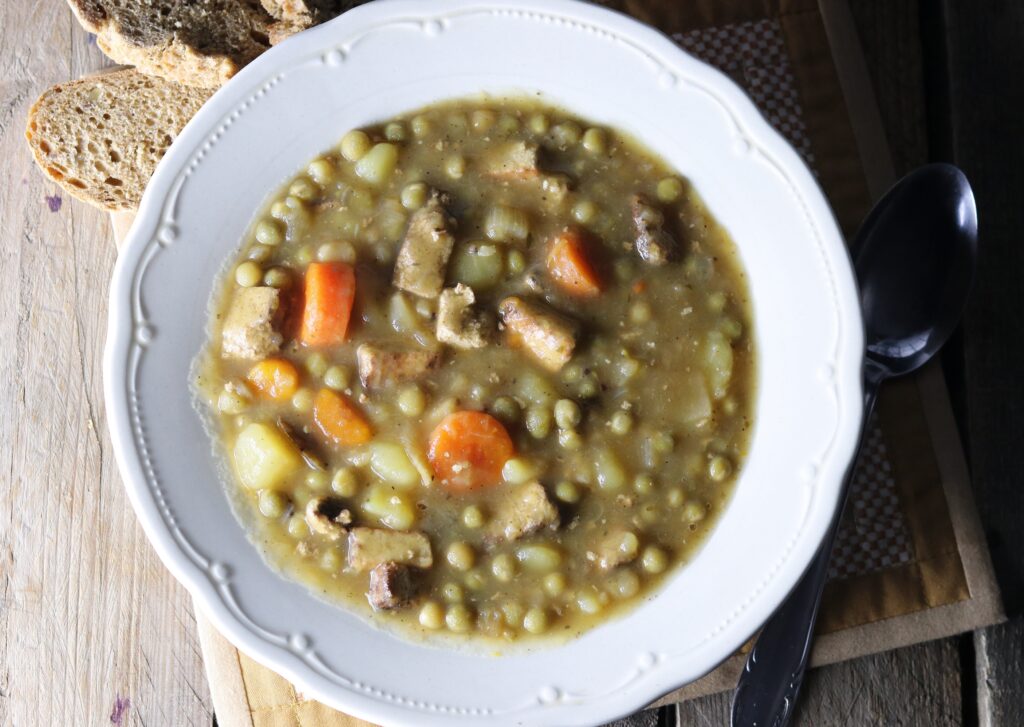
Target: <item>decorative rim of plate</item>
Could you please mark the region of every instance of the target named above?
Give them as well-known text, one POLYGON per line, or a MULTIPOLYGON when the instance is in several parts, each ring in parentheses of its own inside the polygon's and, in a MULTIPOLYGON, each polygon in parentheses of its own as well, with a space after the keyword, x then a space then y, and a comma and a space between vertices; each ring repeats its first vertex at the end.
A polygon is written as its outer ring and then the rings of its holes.
MULTIPOLYGON (((458 20, 483 14, 559 25, 570 31, 586 33, 644 56, 663 89, 694 88, 714 99, 729 118, 735 130, 735 154, 762 155, 788 184, 817 238, 838 310, 848 314, 838 325, 857 328, 840 333, 828 378, 839 407, 860 404, 859 349, 863 347, 858 312, 851 318, 849 299, 854 290, 850 268, 835 270, 835 247, 843 244, 821 193, 805 166, 733 82, 714 69, 688 56, 661 33, 615 12, 571 0, 489 2, 485 0, 395 0, 360 7, 273 50, 253 62, 211 100, 188 125, 162 161, 144 197, 138 216, 115 268, 110 293, 110 320, 104 363, 105 394, 114 449, 134 509, 164 563, 204 607, 216 626, 243 650, 276 669, 317 699, 382 723, 401 723, 414 717, 419 724, 508 718, 518 724, 544 724, 546 707, 565 704, 580 707, 570 719, 607 719, 636 709, 681 682, 701 676, 718 663, 705 663, 695 672, 672 671, 668 665, 681 654, 642 650, 629 662, 621 681, 584 695, 550 684, 525 697, 518 709, 505 710, 432 703, 406 697, 337 672, 320 659, 306 634, 275 631, 252 620, 233 596, 231 565, 201 553, 183 533, 165 497, 151 460, 136 384, 139 365, 158 332, 148 321, 141 296, 147 267, 178 238, 179 194, 208 153, 240 117, 297 68, 312 64, 341 67, 367 36, 400 28, 438 37, 458 20), (856 382, 849 380, 850 363, 856 358, 856 382), (628 703, 614 696, 630 687, 628 703), (339 700, 338 688, 350 693, 339 700)), ((826 450, 817 454, 803 472, 807 483, 815 482, 823 475, 816 462, 851 457, 860 420, 850 411, 836 416, 836 429, 826 450)), ((795 532, 785 552, 744 601, 700 642, 709 643, 746 614, 784 565, 805 531, 795 532)), ((825 523, 809 522, 805 512, 803 527, 824 531, 825 523)), ((754 622, 743 634, 745 638, 760 625, 754 622)))

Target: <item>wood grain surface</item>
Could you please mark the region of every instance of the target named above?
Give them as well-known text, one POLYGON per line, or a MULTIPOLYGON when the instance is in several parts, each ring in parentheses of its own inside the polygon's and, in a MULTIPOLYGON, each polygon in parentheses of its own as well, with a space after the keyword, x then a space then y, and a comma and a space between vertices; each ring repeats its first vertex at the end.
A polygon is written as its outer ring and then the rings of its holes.
POLYGON ((117 474, 103 409, 101 357, 106 325, 107 290, 115 257, 107 215, 67 199, 35 170, 23 138, 27 108, 45 87, 101 68, 105 61, 60 0, 0 3, 0 150, 4 171, 0 189, 0 340, 0 478, 0 564, 0 723, 28 727, 36 725, 211 725, 212 719, 188 596, 158 561, 136 521, 117 474))
POLYGON ((1020 76, 1024 63, 1024 3, 1001 0, 944 0, 941 45, 945 49, 948 96, 941 105, 950 115, 941 147, 951 160, 963 168, 975 190, 979 210, 980 248, 978 277, 965 323, 964 345, 967 422, 976 501, 987 528, 992 556, 1008 612, 1016 617, 1007 624, 979 631, 974 639, 979 725, 997 727, 1024 725, 1024 494, 1021 476, 1024 466, 1022 413, 1024 409, 1024 344, 1019 334, 1024 288, 1019 281, 1024 267, 1024 205, 1020 202, 1024 189, 1024 85, 1020 76))
MULTIPOLYGON (((212 725, 212 707, 199 655, 190 599, 160 564, 136 522, 116 472, 102 406, 101 356, 105 332, 107 287, 115 257, 106 214, 66 199, 34 169, 22 135, 27 108, 45 87, 101 68, 105 61, 61 0, 0 1, 0 154, 6 172, 0 185, 0 384, 0 575, 0 725, 212 725)), ((1024 146, 1020 142, 1024 104, 1024 6, 1002 0, 851 0, 898 172, 907 170, 940 148, 965 168, 978 190, 985 254, 964 337, 966 410, 975 487, 1010 610, 1019 614, 1024 603, 1024 544, 1019 407, 1024 354, 1015 318, 1023 307, 1024 247, 1018 242, 1024 222, 1024 146)), ((810 677, 796 723, 803 725, 987 725, 1009 727, 1024 724, 1024 621, 980 631, 973 639, 948 639, 816 670, 810 677)), ((717 695, 682 704, 677 717, 680 725, 727 725, 729 695, 717 695)), ((671 714, 638 716, 636 722, 651 727, 671 714)))

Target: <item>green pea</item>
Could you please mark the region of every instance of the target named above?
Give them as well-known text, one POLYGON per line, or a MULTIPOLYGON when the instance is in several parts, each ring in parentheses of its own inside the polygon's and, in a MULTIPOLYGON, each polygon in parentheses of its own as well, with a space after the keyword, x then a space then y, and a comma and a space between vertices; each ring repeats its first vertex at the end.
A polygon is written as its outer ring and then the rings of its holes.
POLYGON ((560 429, 567 430, 573 430, 580 424, 582 417, 582 413, 578 404, 570 399, 561 399, 555 403, 554 414, 554 418, 557 425, 560 429))
POLYGON ((259 510, 264 517, 271 518, 277 518, 283 515, 288 506, 288 498, 280 492, 274 490, 264 489, 259 492, 258 500, 259 510))
POLYGON ((545 406, 535 405, 528 408, 526 412, 525 422, 527 430, 534 439, 542 439, 548 436, 551 430, 552 418, 551 410, 545 406))
POLYGON ((281 244, 284 239, 284 233, 279 223, 272 219, 263 219, 258 222, 255 229, 254 235, 257 241, 264 245, 273 246, 281 244))

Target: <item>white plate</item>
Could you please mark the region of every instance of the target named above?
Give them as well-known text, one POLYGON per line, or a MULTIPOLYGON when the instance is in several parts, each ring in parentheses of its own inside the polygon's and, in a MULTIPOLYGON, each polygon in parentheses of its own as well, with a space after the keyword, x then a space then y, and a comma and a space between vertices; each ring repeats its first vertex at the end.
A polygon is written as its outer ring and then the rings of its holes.
POLYGON ((112 281, 105 372, 107 411, 118 462, 136 513, 167 567, 197 598, 219 630, 245 652, 291 680, 307 695, 362 718, 385 725, 503 724, 594 725, 626 713, 709 671, 738 648, 778 605, 811 558, 834 511, 840 479, 853 450, 860 419, 862 330, 853 278, 839 232, 819 188, 799 158, 726 77, 682 52, 664 36, 619 14, 567 0, 394 0, 362 6, 261 56, 212 98, 171 146, 149 186, 112 281), (646 604, 558 648, 534 649, 499 658, 415 645, 380 631, 270 571, 233 515, 207 439, 189 398, 189 365, 203 343, 214 280, 269 194, 345 131, 431 102, 480 92, 536 94, 599 123, 632 132, 687 176, 739 246, 754 301, 760 380, 753 445, 732 501, 700 553, 646 604))

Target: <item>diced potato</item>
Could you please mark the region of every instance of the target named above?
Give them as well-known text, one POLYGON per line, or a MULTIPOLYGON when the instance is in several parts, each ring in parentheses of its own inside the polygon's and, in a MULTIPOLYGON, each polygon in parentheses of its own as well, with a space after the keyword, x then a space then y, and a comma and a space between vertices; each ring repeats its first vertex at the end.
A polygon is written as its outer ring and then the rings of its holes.
POLYGON ((463 284, 475 289, 486 289, 492 287, 500 282, 503 272, 503 256, 496 245, 484 243, 470 243, 459 248, 453 256, 450 262, 450 276, 454 282, 463 284))
POLYGON ((517 382, 518 394, 528 402, 540 406, 553 406, 559 396, 557 391, 548 379, 530 371, 524 371, 518 378, 517 382))
POLYGON ((707 366, 708 380, 714 399, 724 398, 727 393, 733 369, 733 353, 730 343, 720 331, 711 331, 707 336, 705 344, 704 356, 707 366))
POLYGON ((616 491, 622 490, 627 485, 627 476, 618 458, 611 449, 603 448, 597 451, 595 455, 595 471, 598 484, 603 490, 616 491))
POLYGON ((384 481, 399 488, 406 489, 413 487, 421 480, 420 474, 410 460, 402 446, 398 444, 387 442, 378 442, 371 445, 370 467, 373 472, 384 481))
POLYGON ((552 545, 535 544, 522 546, 516 550, 516 558, 525 570, 539 573, 557 570, 562 561, 562 553, 552 545))
POLYGON ((362 509, 365 513, 377 519, 380 524, 395 530, 407 530, 415 525, 417 515, 415 506, 408 498, 399 492, 394 487, 384 484, 377 484, 369 488, 362 509))
POLYGON ((708 391, 708 387, 704 376, 700 374, 680 377, 678 383, 679 388, 676 399, 679 403, 678 413, 681 421, 686 424, 695 425, 702 423, 712 416, 712 403, 708 391))
POLYGON ((241 482, 252 490, 278 487, 283 480, 303 466, 301 454, 295 444, 275 426, 261 422, 253 422, 246 426, 239 434, 236 440, 233 453, 235 468, 241 482))
POLYGON ((355 172, 362 179, 370 184, 377 186, 384 184, 392 174, 397 164, 399 153, 396 145, 388 143, 378 143, 359 159, 355 166, 355 172))
POLYGON ((409 460, 418 473, 420 481, 423 486, 429 486, 433 479, 433 470, 428 461, 425 453, 419 443, 410 438, 403 438, 404 451, 409 460))
POLYGON ((407 296, 402 293, 395 293, 390 299, 388 305, 389 320, 393 329, 397 332, 413 334, 422 331, 421 320, 407 296))

